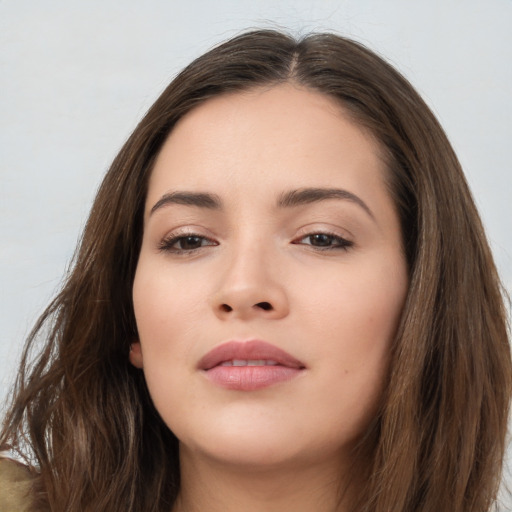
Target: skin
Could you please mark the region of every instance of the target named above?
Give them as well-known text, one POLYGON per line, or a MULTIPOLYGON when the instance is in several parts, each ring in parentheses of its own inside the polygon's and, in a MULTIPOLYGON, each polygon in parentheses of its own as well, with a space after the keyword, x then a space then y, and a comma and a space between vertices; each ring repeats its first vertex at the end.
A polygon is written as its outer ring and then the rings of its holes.
POLYGON ((375 140, 351 121, 334 99, 290 84, 216 97, 187 114, 173 130, 161 150, 150 179, 145 213, 143 241, 133 288, 133 297, 139 337, 130 354, 131 363, 143 369, 156 410, 179 439, 183 486, 175 510, 291 510, 346 510, 347 496, 339 497, 352 463, 351 452, 376 412, 387 374, 389 354, 408 288, 406 261, 403 254, 399 221, 385 181, 386 170, 375 140), (256 391, 229 390, 212 383, 196 365, 207 352, 225 341, 255 339, 271 342, 306 365, 297 377, 256 391), (286 207, 276 206, 283 193, 305 188, 346 190, 357 199, 334 197, 286 207), (164 195, 178 191, 214 194, 223 203, 220 209, 166 202, 150 212, 164 195))

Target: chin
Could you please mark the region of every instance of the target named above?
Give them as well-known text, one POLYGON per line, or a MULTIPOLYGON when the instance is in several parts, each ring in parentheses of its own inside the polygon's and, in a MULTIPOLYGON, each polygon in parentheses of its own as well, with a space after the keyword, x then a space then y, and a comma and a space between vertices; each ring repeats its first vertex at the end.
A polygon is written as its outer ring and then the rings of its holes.
POLYGON ((245 436, 234 437, 230 436, 225 440, 216 435, 215 438, 203 443, 196 443, 190 447, 180 442, 180 452, 194 453, 195 457, 208 459, 213 462, 225 466, 232 466, 238 470, 265 471, 288 466, 295 466, 308 461, 309 457, 305 456, 304 448, 288 440, 288 444, 284 444, 282 439, 266 439, 265 437, 245 436))
POLYGON ((199 459, 206 459, 214 463, 250 471, 270 471, 274 469, 281 469, 305 467, 339 459, 343 446, 347 447, 353 444, 347 439, 340 438, 340 433, 329 432, 330 436, 325 436, 325 432, 307 432, 298 420, 292 425, 280 423, 249 421, 226 425, 220 425, 218 419, 208 430, 195 433, 189 429, 186 436, 180 437, 180 432, 176 433, 180 443, 180 453, 199 459))

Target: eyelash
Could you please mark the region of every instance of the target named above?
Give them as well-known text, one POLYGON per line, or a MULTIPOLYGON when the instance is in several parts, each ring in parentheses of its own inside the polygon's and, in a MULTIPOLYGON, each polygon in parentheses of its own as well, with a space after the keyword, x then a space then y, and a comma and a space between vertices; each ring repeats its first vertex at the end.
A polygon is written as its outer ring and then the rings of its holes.
MULTIPOLYGON (((204 236, 194 233, 184 233, 186 234, 172 235, 163 239, 158 246, 159 251, 171 253, 178 255, 191 255, 205 247, 219 245, 215 241, 204 236), (189 249, 174 247, 176 244, 181 243, 188 239, 195 239, 202 244, 198 247, 194 247, 189 249), (204 241, 208 243, 203 244, 204 241)), ((309 233, 291 242, 296 245, 303 245, 311 247, 316 251, 342 250, 346 251, 353 247, 354 243, 339 236, 333 233, 320 231, 318 232, 309 233), (315 245, 312 243, 312 237, 325 237, 331 245, 324 246, 320 245, 315 245), (310 243, 300 243, 304 240, 310 238, 310 243)))
POLYGON ((163 252, 167 252, 179 255, 187 255, 192 254, 204 247, 209 246, 214 246, 218 245, 218 243, 202 235, 194 233, 183 233, 185 234, 172 235, 162 240, 159 245, 159 250, 163 252), (178 248, 173 246, 187 239, 198 239, 202 242, 205 241, 209 243, 190 249, 178 248))
POLYGON ((342 250, 346 251, 353 247, 354 243, 338 235, 328 232, 320 231, 318 232, 309 233, 297 239, 292 243, 296 244, 305 239, 315 237, 325 237, 330 240, 331 244, 334 243, 334 245, 322 246, 316 246, 312 243, 302 244, 313 248, 317 251, 342 250))

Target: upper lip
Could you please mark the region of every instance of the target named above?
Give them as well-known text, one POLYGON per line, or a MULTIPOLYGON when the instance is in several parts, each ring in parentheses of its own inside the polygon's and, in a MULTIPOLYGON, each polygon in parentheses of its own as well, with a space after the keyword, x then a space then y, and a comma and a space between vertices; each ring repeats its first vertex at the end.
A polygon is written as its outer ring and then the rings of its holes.
POLYGON ((198 368, 204 370, 208 370, 226 361, 239 360, 271 360, 280 365, 300 369, 306 368, 303 363, 285 351, 267 342, 259 340, 252 340, 248 341, 229 341, 217 346, 202 357, 198 364, 198 368))

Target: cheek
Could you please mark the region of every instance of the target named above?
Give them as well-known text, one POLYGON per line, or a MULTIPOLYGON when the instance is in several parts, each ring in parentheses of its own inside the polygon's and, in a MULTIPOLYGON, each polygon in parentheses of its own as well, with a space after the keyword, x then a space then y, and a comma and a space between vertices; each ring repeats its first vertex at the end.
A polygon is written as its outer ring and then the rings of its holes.
POLYGON ((205 298, 208 293, 206 280, 197 278, 197 273, 192 270, 186 271, 178 271, 163 258, 151 258, 143 255, 139 262, 135 276, 133 288, 133 299, 136 319, 139 329, 159 329, 165 326, 174 328, 187 327, 187 320, 198 313, 198 309, 205 306, 205 298))
POLYGON ((135 277, 133 289, 133 301, 138 333, 142 348, 145 367, 159 367, 158 361, 179 361, 185 358, 187 350, 190 350, 190 346, 182 346, 181 340, 188 339, 187 332, 194 328, 197 322, 198 314, 197 310, 205 301, 200 299, 205 293, 197 283, 191 283, 171 274, 166 266, 155 263, 148 264, 145 260, 141 258, 135 277))
POLYGON ((351 266, 338 272, 332 272, 328 275, 303 283, 302 287, 308 290, 308 294, 304 298, 309 301, 310 320, 313 331, 328 333, 324 340, 334 350, 343 346, 343 350, 362 354, 370 354, 384 345, 387 346, 394 337, 402 311, 408 286, 405 267, 398 262, 374 262, 370 259, 365 265, 351 266))
POLYGON ((348 273, 339 273, 335 279, 331 279, 329 286, 316 286, 311 282, 306 285, 312 298, 310 312, 303 320, 309 325, 308 329, 310 333, 317 333, 317 341, 316 352, 313 356, 318 364, 325 368, 326 386, 332 386, 339 398, 339 404, 345 404, 355 420, 359 415, 362 424, 367 423, 374 412, 383 389, 387 374, 391 347, 396 334, 408 287, 405 266, 389 263, 380 265, 376 263, 358 268, 352 267, 348 273))
POLYGON ((167 423, 171 412, 179 406, 179 398, 182 393, 172 392, 183 388, 183 382, 193 370, 190 366, 191 352, 195 349, 190 341, 194 339, 192 331, 197 322, 197 314, 196 309, 201 303, 198 299, 199 290, 193 286, 187 286, 174 276, 169 276, 169 269, 154 263, 146 264, 145 260, 141 258, 135 277, 133 289, 133 301, 138 334, 142 351, 144 376, 155 407, 167 423))

